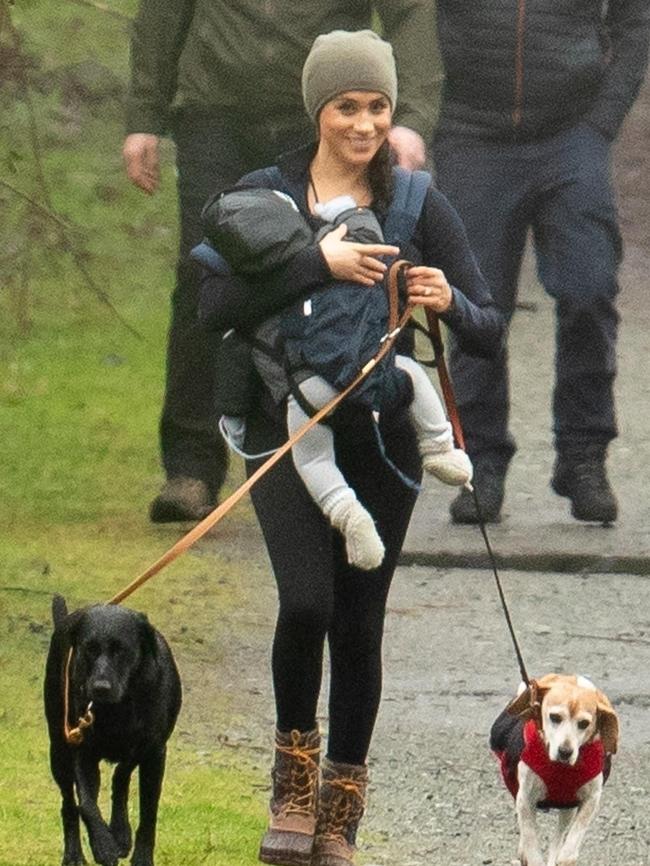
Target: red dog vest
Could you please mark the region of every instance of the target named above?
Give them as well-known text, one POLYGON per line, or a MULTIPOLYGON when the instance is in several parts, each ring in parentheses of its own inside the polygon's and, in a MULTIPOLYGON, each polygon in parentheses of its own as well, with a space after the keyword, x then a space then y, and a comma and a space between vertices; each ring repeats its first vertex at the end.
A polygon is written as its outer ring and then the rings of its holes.
MULTIPOLYGON (((587 743, 580 749, 578 759, 574 765, 550 761, 541 733, 538 729, 535 721, 530 719, 523 728, 524 746, 520 759, 540 777, 546 786, 546 798, 536 805, 540 808, 573 808, 578 805, 577 792, 581 787, 604 771, 605 757, 603 742, 599 739, 587 743)), ((515 798, 518 791, 517 767, 508 768, 505 751, 496 753, 501 765, 501 771, 506 785, 515 798)))

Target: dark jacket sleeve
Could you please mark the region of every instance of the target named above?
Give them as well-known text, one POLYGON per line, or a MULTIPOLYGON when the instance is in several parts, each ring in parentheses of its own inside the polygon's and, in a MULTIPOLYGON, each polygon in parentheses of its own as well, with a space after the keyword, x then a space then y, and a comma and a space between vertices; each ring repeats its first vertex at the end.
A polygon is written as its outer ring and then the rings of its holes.
POLYGON ((223 331, 234 328, 247 332, 253 329, 271 315, 280 311, 294 301, 332 279, 317 245, 311 245, 296 255, 287 266, 263 277, 248 277, 244 279, 234 274, 221 274, 206 272, 202 278, 199 305, 199 320, 208 330, 223 331))
POLYGON ((130 55, 131 76, 126 102, 126 134, 141 132, 162 135, 169 131, 170 108, 176 92, 179 59, 182 52, 194 12, 196 0, 141 0, 132 28, 130 55))
POLYGON ((646 0, 609 0, 606 11, 604 36, 608 44, 608 66, 596 102, 586 120, 611 140, 615 138, 626 115, 637 95, 644 78, 648 61, 648 47, 650 36, 650 3, 646 0))
POLYGON ((211 197, 202 212, 202 223, 205 237, 226 260, 234 272, 243 276, 266 276, 280 269, 286 268, 293 258, 313 242, 313 233, 304 216, 294 207, 266 188, 254 187, 244 188, 240 184, 236 189, 211 197))
POLYGON ((503 351, 505 338, 506 322, 491 296, 488 287, 470 247, 463 223, 455 210, 443 194, 432 188, 427 194, 415 241, 422 251, 423 264, 443 270, 453 292, 452 307, 440 317, 453 333, 460 348, 468 354, 488 357, 503 351))
POLYGON ((443 75, 437 36, 435 0, 376 0, 375 4, 383 29, 383 37, 390 42, 394 50, 399 81, 398 100, 394 123, 411 128, 421 135, 426 143, 430 142, 438 115, 443 75))
MULTIPOLYGON (((224 331, 233 328, 248 332, 273 314, 284 308, 295 300, 321 287, 332 279, 330 272, 317 243, 310 243, 294 255, 289 261, 267 273, 258 275, 247 275, 245 279, 235 274, 218 274, 206 271, 202 281, 199 308, 199 319, 208 330, 224 331)), ((277 186, 277 175, 270 170, 262 169, 245 176, 238 182, 237 187, 273 188, 277 186)), ((209 204, 205 212, 209 223, 210 211, 209 204)))

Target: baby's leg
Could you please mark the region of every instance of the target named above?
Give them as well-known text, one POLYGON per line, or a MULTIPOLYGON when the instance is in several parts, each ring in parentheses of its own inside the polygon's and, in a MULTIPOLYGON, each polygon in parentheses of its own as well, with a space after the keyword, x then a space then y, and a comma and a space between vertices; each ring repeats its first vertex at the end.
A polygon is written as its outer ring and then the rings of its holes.
MULTIPOLYGON (((340 531, 345 538, 347 558, 349 563, 361 569, 368 570, 378 567, 383 560, 384 547, 371 516, 358 501, 352 488, 348 485, 335 460, 334 441, 332 431, 327 425, 317 424, 295 443, 292 449, 293 462, 308 491, 334 528, 340 531)), ((313 376, 301 383, 300 388, 308 402, 316 408, 321 408, 338 393, 329 384, 319 377, 313 376)), ((290 437, 306 423, 308 417, 291 394, 287 402, 287 424, 290 437)))
POLYGON ((411 417, 415 427, 424 470, 446 483, 452 485, 464 485, 472 479, 473 468, 468 456, 463 450, 454 448, 451 424, 447 419, 440 398, 425 371, 415 359, 402 355, 396 355, 395 363, 401 369, 408 373, 413 384, 414 397, 411 406, 411 417))

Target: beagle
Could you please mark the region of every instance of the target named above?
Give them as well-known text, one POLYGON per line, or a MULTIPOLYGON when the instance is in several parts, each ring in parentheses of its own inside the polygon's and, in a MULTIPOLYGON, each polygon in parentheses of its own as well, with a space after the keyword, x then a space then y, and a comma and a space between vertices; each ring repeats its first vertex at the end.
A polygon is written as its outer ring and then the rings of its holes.
POLYGON ((619 729, 617 716, 608 698, 585 676, 549 674, 540 679, 521 686, 517 696, 494 722, 490 735, 490 747, 499 759, 505 784, 514 796, 520 835, 518 857, 522 866, 544 866, 536 825, 536 809, 558 809, 558 823, 550 845, 547 866, 575 866, 581 845, 589 825, 597 813, 603 785, 609 775, 612 755, 617 751, 619 729))

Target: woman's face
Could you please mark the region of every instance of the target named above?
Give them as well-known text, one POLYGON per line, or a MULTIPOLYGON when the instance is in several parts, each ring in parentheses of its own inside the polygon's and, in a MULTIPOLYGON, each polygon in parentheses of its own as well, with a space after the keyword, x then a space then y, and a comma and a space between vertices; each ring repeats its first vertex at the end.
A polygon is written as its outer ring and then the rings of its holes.
POLYGON ((390 130, 392 117, 390 102, 384 94, 377 92, 355 91, 346 91, 325 104, 318 117, 320 147, 325 148, 328 153, 340 161, 354 165, 364 165, 369 163, 386 139, 390 130))

